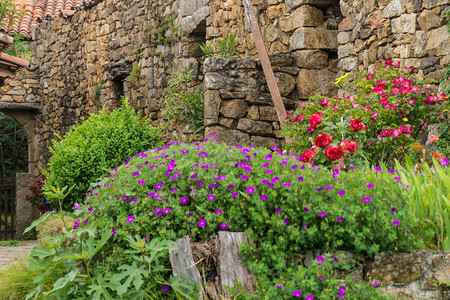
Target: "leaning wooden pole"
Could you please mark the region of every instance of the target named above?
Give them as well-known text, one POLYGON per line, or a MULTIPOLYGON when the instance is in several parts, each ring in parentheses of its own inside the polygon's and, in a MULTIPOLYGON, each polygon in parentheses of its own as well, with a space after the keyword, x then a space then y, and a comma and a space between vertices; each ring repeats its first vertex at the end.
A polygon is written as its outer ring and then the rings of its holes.
MULTIPOLYGON (((277 114, 280 124, 285 122, 287 114, 281 96, 272 68, 263 40, 259 25, 256 18, 254 10, 252 5, 251 0, 243 0, 247 18, 248 19, 256 46, 267 82, 277 114)), ((286 143, 292 143, 292 139, 286 135, 286 143)))

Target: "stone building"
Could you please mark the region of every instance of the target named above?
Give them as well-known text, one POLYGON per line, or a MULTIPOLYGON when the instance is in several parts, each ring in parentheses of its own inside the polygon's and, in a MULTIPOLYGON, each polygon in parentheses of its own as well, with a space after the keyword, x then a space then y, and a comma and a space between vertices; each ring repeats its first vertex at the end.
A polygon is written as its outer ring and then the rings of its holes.
MULTIPOLYGON (((0 110, 13 114, 5 106, 15 107, 14 114, 26 116, 30 132, 29 178, 36 178, 49 160, 49 150, 55 133, 64 134, 82 117, 98 111, 103 106, 114 108, 120 105, 120 97, 125 96, 147 118, 166 129, 165 140, 185 138, 189 133, 164 119, 161 103, 167 93, 167 86, 170 75, 186 68, 191 69, 196 78, 189 88, 205 84, 205 133, 216 132, 222 141, 263 146, 277 146, 282 143, 280 127, 261 68, 243 5, 241 0, 18 0, 16 4, 26 12, 11 28, 2 28, 8 33, 17 32, 29 38, 33 55, 32 67, 24 67, 0 83, 0 110), (224 38, 230 32, 234 33, 240 46, 242 60, 233 61, 216 58, 204 60, 199 44, 215 45, 217 39, 224 38)), ((287 109, 295 109, 296 102, 317 94, 333 96, 338 92, 333 83, 335 78, 352 69, 373 64, 379 56, 399 62, 403 69, 414 64, 418 77, 441 79, 450 59, 450 38, 446 27, 448 20, 446 15, 450 8, 449 0, 260 0, 253 3, 284 103, 287 109)))

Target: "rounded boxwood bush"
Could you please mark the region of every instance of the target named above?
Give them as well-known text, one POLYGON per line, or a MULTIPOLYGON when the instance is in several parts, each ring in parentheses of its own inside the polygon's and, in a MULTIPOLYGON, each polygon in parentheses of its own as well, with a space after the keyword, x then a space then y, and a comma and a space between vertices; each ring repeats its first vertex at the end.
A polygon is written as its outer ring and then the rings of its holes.
MULTIPOLYGON (((126 158, 136 153, 156 146, 160 142, 161 134, 159 129, 150 126, 148 122, 144 122, 124 98, 121 107, 109 113, 104 107, 98 114, 93 114, 87 120, 82 119, 80 124, 78 124, 63 137, 58 141, 53 141, 53 147, 49 148, 52 155, 49 163, 44 190, 49 191, 51 186, 60 187, 68 186, 74 187, 62 206, 64 210, 72 209, 73 203, 82 201, 86 196, 90 183, 107 174, 109 170, 124 162, 126 158)), ((49 199, 50 205, 59 208, 58 203, 52 203, 56 200, 49 199)))
MULTIPOLYGON (((402 200, 406 186, 398 184, 394 170, 373 169, 325 170, 311 164, 304 164, 298 155, 288 156, 265 149, 254 148, 230 147, 218 144, 213 141, 188 145, 175 142, 171 145, 139 153, 115 169, 90 192, 85 203, 76 203, 74 235, 70 250, 63 250, 62 256, 85 249, 86 238, 110 241, 97 254, 95 261, 90 263, 91 277, 101 275, 102 282, 111 282, 109 293, 114 294, 116 285, 121 284, 118 295, 126 295, 140 289, 145 292, 150 288, 167 292, 167 298, 171 292, 163 283, 176 287, 162 278, 155 280, 144 271, 152 267, 146 263, 146 252, 153 248, 152 241, 163 239, 174 240, 188 234, 193 241, 208 240, 220 230, 240 232, 245 231, 255 244, 243 247, 246 262, 257 279, 267 288, 276 282, 289 282, 289 289, 270 289, 272 294, 285 295, 288 299, 297 288, 293 285, 287 268, 298 268, 293 261, 294 254, 307 250, 333 251, 338 249, 353 251, 360 255, 371 257, 381 251, 404 251, 423 246, 416 235, 418 222, 409 212, 406 201, 402 200), (126 277, 116 274, 129 270, 142 285, 135 287, 127 285, 126 277), (155 288, 155 282, 161 282, 161 286, 155 288)), ((315 293, 317 299, 320 295, 321 284, 312 282, 318 279, 310 277, 311 285, 302 285, 303 293, 315 293)))

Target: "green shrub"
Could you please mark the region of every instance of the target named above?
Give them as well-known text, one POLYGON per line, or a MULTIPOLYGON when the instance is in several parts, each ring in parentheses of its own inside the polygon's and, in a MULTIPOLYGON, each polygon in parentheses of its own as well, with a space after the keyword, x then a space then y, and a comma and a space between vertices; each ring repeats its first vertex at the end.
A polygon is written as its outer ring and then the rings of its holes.
MULTIPOLYGON (((63 137, 59 137, 60 141, 53 141, 54 145, 50 149, 52 156, 49 163, 44 190, 50 191, 49 186, 65 187, 75 186, 63 204, 63 209, 72 209, 73 203, 83 201, 90 184, 98 178, 107 174, 109 170, 124 162, 126 158, 140 151, 153 147, 159 143, 161 135, 159 129, 153 128, 146 122, 142 121, 125 99, 122 106, 109 114, 105 108, 97 114, 91 115, 88 120, 83 120, 63 137)), ((55 203, 48 200, 53 207, 57 207, 59 203, 55 203)))
MULTIPOLYGON (((183 290, 162 266, 167 266, 167 252, 158 252, 159 261, 155 273, 146 273, 143 268, 152 271, 148 258, 162 238, 173 240, 189 234, 193 241, 208 240, 220 230, 245 231, 256 245, 244 247, 245 258, 255 275, 266 274, 262 281, 273 282, 289 268, 298 268, 290 259, 296 253, 306 250, 332 251, 336 249, 354 251, 360 256, 373 256, 381 251, 405 251, 424 246, 416 236, 418 221, 410 214, 405 199, 405 187, 396 183, 392 170, 370 169, 357 169, 346 172, 322 169, 314 165, 304 164, 297 155, 289 156, 257 148, 229 147, 212 142, 189 144, 174 143, 168 146, 140 153, 115 169, 91 191, 85 203, 76 205, 74 230, 68 234, 69 244, 52 253, 42 249, 35 253, 49 253, 46 257, 69 264, 65 269, 66 293, 84 293, 89 285, 102 285, 110 295, 130 295, 134 293, 147 293, 149 288, 159 292, 165 283, 173 289, 164 294, 156 294, 164 298, 174 297, 183 290), (86 266, 83 271, 77 270, 77 258, 86 266)), ((64 241, 59 241, 57 245, 65 245, 64 241)))

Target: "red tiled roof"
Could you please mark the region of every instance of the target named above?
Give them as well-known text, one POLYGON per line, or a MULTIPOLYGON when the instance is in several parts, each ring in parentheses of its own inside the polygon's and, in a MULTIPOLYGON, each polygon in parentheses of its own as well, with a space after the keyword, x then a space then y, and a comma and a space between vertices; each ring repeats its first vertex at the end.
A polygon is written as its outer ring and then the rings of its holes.
POLYGON ((73 15, 76 11, 92 7, 103 0, 15 0, 14 3, 18 12, 23 11, 23 14, 20 19, 17 14, 13 26, 0 28, 1 30, 10 35, 23 35, 31 38, 31 29, 38 26, 39 23, 44 19, 51 19, 57 16, 61 16, 65 17, 73 15))

